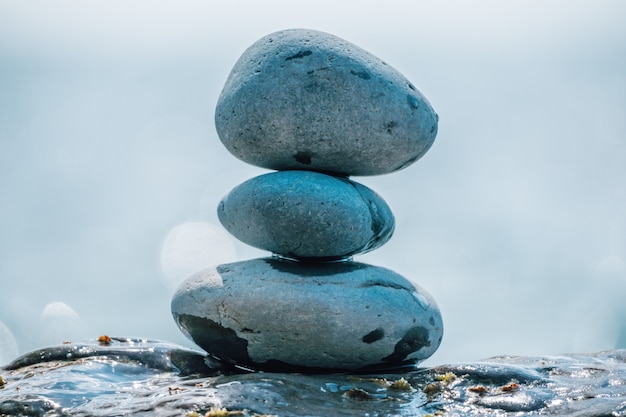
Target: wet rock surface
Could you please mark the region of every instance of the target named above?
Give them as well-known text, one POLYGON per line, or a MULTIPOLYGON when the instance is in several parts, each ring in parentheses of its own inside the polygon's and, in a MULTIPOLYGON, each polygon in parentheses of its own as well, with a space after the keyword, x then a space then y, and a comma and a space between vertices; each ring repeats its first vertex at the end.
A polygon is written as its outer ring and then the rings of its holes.
POLYGON ((437 132, 438 117, 426 98, 401 74, 386 63, 359 47, 331 34, 313 30, 290 29, 268 35, 259 40, 244 52, 230 73, 217 104, 215 123, 220 140, 233 155, 247 163, 275 170, 300 169, 341 173, 347 175, 378 175, 405 168, 423 156, 433 143, 437 132))
POLYGON ((419 416, 434 415, 467 416, 524 416, 543 415, 585 417, 626 416, 626 351, 618 350, 589 354, 536 357, 497 357, 478 362, 425 368, 405 367, 388 373, 311 375, 290 373, 249 373, 208 359, 201 353, 164 342, 113 337, 107 345, 95 340, 46 348, 26 355, 0 369, 0 415, 59 416, 197 416, 212 415, 235 416, 419 416))
POLYGON ((380 196, 366 186, 347 179, 309 171, 281 171, 255 177, 237 186, 219 203, 218 216, 224 227, 234 236, 243 242, 255 247, 288 257, 299 259, 339 259, 376 249, 388 241, 393 233, 395 221, 390 208, 380 196))
POLYGON ((185 281, 179 288, 172 300, 172 314, 180 329, 200 347, 220 359, 256 369, 323 372, 370 367, 393 367, 404 363, 421 361, 433 354, 440 345, 443 331, 442 319, 437 305, 427 292, 391 270, 358 262, 306 263, 270 258, 262 258, 222 265, 199 272, 185 281))

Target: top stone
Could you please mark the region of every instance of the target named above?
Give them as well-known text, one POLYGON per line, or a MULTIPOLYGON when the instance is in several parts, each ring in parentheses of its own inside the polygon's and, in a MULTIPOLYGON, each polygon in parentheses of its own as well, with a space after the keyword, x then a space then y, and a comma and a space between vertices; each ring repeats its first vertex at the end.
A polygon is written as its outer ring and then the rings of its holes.
POLYGON ((425 98, 404 76, 381 60, 360 48, 338 37, 314 30, 292 29, 273 33, 259 40, 246 50, 232 69, 217 103, 215 121, 219 138, 231 153, 247 163, 275 170, 300 169, 328 172, 345 175, 375 175, 389 173, 406 167, 424 155, 434 141, 437 131, 438 116, 425 98))

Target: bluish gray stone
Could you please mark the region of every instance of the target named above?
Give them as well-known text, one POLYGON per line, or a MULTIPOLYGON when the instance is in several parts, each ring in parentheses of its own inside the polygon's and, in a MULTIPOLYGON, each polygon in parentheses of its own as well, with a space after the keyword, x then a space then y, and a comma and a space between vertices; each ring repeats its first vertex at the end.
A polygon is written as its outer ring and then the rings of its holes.
POLYGON ((432 355, 440 344, 443 330, 441 315, 433 299, 423 290, 391 270, 357 262, 306 263, 269 258, 262 258, 223 265, 198 272, 182 283, 172 299, 172 313, 177 324, 186 335, 212 356, 241 366, 270 371, 351 370, 372 367, 389 367, 418 362, 432 355))
POLYGON ((229 232, 244 243, 288 257, 299 259, 337 259, 376 249, 388 241, 394 230, 394 217, 389 207, 381 197, 365 186, 343 177, 337 177, 310 171, 279 171, 255 177, 237 186, 218 205, 218 218, 229 232))
POLYGON ((424 96, 402 75, 386 63, 362 49, 336 36, 314 30, 292 29, 273 33, 259 40, 246 50, 232 69, 217 103, 215 122, 219 137, 227 149, 238 158, 250 164, 277 170, 302 169, 340 173, 347 175, 372 175, 388 173, 404 168, 419 159, 431 147, 437 132, 438 116, 424 96))

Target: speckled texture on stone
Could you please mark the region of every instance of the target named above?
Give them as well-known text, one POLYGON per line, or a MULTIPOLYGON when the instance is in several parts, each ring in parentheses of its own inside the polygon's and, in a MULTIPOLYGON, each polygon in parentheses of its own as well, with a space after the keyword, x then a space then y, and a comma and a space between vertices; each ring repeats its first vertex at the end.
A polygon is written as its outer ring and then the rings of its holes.
POLYGON ((215 118, 218 135, 227 149, 238 158, 250 164, 277 170, 298 169, 333 172, 348 175, 377 175, 399 170, 415 162, 431 147, 437 133, 438 117, 426 98, 400 73, 378 58, 341 38, 319 31, 300 29, 289 29, 265 36, 246 50, 232 69, 217 103, 215 118))
POLYGON ((309 171, 280 171, 255 177, 237 186, 218 205, 218 216, 224 227, 238 239, 252 246, 295 259, 337 259, 376 249, 388 241, 394 231, 394 217, 389 207, 381 197, 366 186, 347 179, 309 171))
POLYGON ((269 258, 263 258, 223 265, 198 272, 181 284, 172 301, 172 313, 181 331, 210 354, 222 360, 257 369, 273 371, 324 370, 352 370, 375 366, 392 366, 409 362, 418 362, 432 355, 440 344, 443 331, 441 315, 433 299, 423 290, 396 273, 387 269, 357 262, 305 263, 269 258))

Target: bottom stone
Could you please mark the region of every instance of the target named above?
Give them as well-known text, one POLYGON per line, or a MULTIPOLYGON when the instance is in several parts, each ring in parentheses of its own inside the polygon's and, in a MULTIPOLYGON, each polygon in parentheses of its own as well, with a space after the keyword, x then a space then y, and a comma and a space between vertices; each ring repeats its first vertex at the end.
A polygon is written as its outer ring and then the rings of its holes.
POLYGON ((241 366, 268 371, 326 371, 368 369, 373 367, 390 368, 409 363, 416 363, 432 355, 440 345, 443 329, 440 312, 430 295, 398 274, 388 269, 350 261, 330 263, 306 263, 270 258, 263 258, 222 265, 198 272, 182 283, 172 300, 172 313, 178 325, 185 334, 213 357, 241 366))

